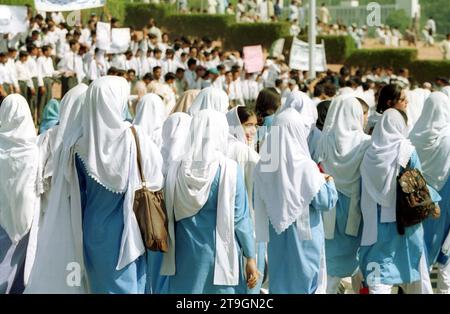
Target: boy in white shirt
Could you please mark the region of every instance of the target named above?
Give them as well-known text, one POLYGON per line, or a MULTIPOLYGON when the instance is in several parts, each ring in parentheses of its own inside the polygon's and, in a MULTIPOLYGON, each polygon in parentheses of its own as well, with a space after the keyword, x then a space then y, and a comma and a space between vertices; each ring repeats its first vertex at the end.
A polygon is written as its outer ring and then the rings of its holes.
POLYGON ((19 85, 20 89, 20 93, 27 101, 31 108, 33 113, 35 108, 32 107, 32 98, 35 94, 35 91, 31 75, 28 68, 27 63, 29 55, 27 51, 21 51, 19 54, 19 60, 15 63, 17 74, 17 78, 19 85))

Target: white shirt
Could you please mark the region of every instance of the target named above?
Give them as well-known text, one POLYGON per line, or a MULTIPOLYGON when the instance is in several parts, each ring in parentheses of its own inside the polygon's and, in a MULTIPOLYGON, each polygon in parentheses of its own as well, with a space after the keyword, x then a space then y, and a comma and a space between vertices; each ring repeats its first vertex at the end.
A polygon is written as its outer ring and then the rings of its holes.
POLYGON ((56 72, 53 65, 53 61, 51 57, 48 57, 42 56, 38 58, 37 63, 38 72, 39 72, 38 78, 38 82, 40 87, 44 85, 43 83, 43 79, 45 78, 49 78, 54 77, 52 76, 56 74, 56 72))
POLYGON ((170 72, 174 73, 175 74, 178 67, 177 62, 171 59, 166 59, 162 61, 162 74, 164 75, 170 72))
POLYGON ((14 60, 13 61, 10 57, 6 63, 6 67, 7 71, 9 74, 9 83, 14 85, 17 88, 19 88, 18 80, 17 76, 17 72, 14 60))
POLYGON ((251 79, 249 80, 245 80, 241 81, 241 87, 244 100, 256 100, 259 92, 259 88, 258 84, 255 80, 251 79))
POLYGON ((0 64, 0 84, 8 84, 9 82, 9 76, 5 64, 1 63, 0 64))
POLYGON ((197 86, 196 81, 196 74, 195 72, 190 70, 186 70, 184 76, 185 79, 188 85, 187 89, 196 89, 197 86))
POLYGON ((231 82, 229 88, 229 93, 230 91, 229 98, 230 100, 234 100, 238 102, 242 103, 244 98, 243 96, 241 84, 241 81, 238 77, 238 79, 231 82))
POLYGON ((83 65, 83 61, 80 55, 77 54, 72 51, 70 51, 70 52, 66 54, 63 60, 62 59, 59 65, 60 69, 64 72, 75 72, 77 77, 78 83, 81 83, 85 76, 86 76, 84 70, 83 65))
POLYGON ((135 70, 136 76, 139 77, 140 75, 140 70, 138 60, 134 57, 133 56, 130 60, 126 60, 125 63, 125 70, 127 70, 127 71, 131 69, 135 70))
POLYGON ((125 70, 126 68, 126 59, 125 55, 121 54, 120 55, 116 54, 117 55, 114 55, 111 62, 111 66, 121 70, 125 70))
POLYGON ((32 80, 31 75, 28 68, 27 63, 23 63, 20 61, 16 61, 15 66, 16 66, 17 76, 17 80, 20 81, 25 81, 30 89, 34 89, 33 81, 32 80))
POLYGON ((289 20, 292 21, 296 19, 298 20, 299 15, 299 11, 297 6, 292 4, 289 7, 289 20))
POLYGON ((436 24, 434 20, 433 19, 429 19, 426 23, 425 29, 429 30, 431 29, 433 34, 437 33, 436 32, 436 24))

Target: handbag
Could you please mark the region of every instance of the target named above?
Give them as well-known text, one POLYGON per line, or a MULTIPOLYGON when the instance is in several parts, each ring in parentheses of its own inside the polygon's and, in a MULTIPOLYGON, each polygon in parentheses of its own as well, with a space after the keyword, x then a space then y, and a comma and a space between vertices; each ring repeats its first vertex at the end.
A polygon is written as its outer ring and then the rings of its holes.
POLYGON ((397 177, 397 217, 396 217, 398 233, 402 235, 405 233, 405 227, 413 226, 420 223, 431 215, 434 218, 440 218, 440 208, 432 201, 426 181, 421 172, 417 169, 410 167, 410 163, 408 163, 407 168, 397 177))
POLYGON ((149 189, 143 172, 140 146, 138 137, 134 125, 131 128, 136 145, 137 155, 137 160, 138 168, 142 185, 141 189, 135 191, 133 208, 146 248, 152 251, 167 252, 168 250, 168 222, 163 193, 162 190, 154 192, 149 189))

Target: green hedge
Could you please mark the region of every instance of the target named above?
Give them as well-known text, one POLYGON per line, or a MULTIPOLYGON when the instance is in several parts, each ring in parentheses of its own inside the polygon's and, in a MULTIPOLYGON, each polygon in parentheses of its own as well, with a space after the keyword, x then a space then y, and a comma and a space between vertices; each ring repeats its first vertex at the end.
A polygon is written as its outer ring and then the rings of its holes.
POLYGON ((243 46, 252 45, 259 45, 259 44, 268 49, 274 41, 280 38, 288 36, 289 32, 289 24, 282 22, 275 23, 233 23, 225 33, 225 48, 230 49, 235 49, 240 50, 243 46))
POLYGON ((396 68, 404 67, 408 67, 411 63, 417 59, 417 49, 361 49, 356 51, 346 60, 345 64, 352 66, 366 67, 367 68, 375 66, 379 66, 386 67, 390 66, 396 68))
POLYGON ((224 15, 194 14, 175 14, 164 17, 162 25, 165 28, 172 34, 176 36, 182 36, 180 35, 200 37, 207 36, 213 39, 225 39, 229 33, 229 27, 234 21, 234 16, 224 15))
POLYGON ((131 26, 135 28, 142 28, 147 25, 150 18, 154 18, 158 25, 165 25, 165 19, 170 15, 176 12, 176 6, 166 5, 145 4, 139 3, 130 3, 126 5, 126 8, 124 18, 125 23, 127 26, 131 26))
POLYGON ((450 60, 416 60, 411 63, 407 68, 410 70, 410 74, 412 78, 421 83, 426 82, 434 82, 436 78, 440 76, 450 78, 450 60))

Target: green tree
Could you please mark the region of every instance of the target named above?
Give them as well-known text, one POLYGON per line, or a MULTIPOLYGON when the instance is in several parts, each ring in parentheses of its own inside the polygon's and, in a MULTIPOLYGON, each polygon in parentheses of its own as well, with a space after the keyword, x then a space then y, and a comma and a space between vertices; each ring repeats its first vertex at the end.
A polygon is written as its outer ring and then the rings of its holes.
POLYGON ((396 27, 403 31, 408 27, 410 26, 411 22, 411 20, 406 14, 403 10, 397 10, 390 13, 386 20, 386 24, 392 27, 396 27))

